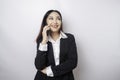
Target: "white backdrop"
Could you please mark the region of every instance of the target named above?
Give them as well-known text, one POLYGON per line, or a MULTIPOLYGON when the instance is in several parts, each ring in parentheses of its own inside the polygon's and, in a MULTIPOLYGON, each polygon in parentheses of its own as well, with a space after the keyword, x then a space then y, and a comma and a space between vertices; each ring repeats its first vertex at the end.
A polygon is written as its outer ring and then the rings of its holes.
POLYGON ((34 64, 34 60, 36 53, 36 47, 35 38, 37 37, 40 27, 41 21, 46 11, 50 9, 56 9, 60 11, 62 13, 64 26, 64 31, 72 33, 75 36, 77 45, 79 59, 77 68, 74 71, 75 79, 78 80, 120 80, 120 0, 0 0, 0 80, 33 80, 35 75, 36 71, 34 64))

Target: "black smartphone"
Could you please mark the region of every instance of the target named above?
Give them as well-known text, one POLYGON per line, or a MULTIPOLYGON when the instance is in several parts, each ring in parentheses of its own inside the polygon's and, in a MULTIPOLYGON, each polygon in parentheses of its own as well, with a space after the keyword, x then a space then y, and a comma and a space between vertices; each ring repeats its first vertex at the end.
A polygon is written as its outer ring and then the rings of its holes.
POLYGON ((47 30, 47 37, 50 33, 50 30, 47 30))
MULTIPOLYGON (((51 29, 47 30, 47 37, 49 35, 51 31, 49 30, 51 29)), ((47 25, 48 25, 48 24, 47 23, 47 25)))

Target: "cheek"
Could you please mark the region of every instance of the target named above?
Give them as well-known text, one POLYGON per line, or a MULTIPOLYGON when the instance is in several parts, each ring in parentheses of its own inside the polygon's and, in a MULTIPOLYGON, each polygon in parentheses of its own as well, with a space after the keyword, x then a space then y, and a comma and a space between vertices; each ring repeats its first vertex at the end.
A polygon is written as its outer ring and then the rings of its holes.
POLYGON ((46 20, 47 24, 53 23, 52 22, 52 21, 48 19, 46 20))
POLYGON ((58 21, 58 24, 61 25, 63 23, 60 21, 58 21))
POLYGON ((51 21, 47 21, 47 24, 53 23, 51 21))

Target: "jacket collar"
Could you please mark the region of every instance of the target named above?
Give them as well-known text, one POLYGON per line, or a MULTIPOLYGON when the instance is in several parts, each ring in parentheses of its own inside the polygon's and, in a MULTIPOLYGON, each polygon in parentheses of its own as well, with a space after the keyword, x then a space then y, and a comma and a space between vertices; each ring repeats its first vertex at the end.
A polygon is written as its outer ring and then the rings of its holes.
POLYGON ((55 41, 54 41, 50 35, 48 35, 48 41, 52 42, 52 43, 58 41, 62 38, 64 39, 68 38, 68 37, 64 32, 60 31, 60 35, 58 39, 55 41))

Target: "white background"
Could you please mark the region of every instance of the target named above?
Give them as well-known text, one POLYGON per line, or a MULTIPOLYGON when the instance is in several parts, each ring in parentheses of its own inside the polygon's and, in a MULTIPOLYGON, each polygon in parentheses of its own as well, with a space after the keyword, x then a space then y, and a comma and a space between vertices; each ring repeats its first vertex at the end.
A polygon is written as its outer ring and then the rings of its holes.
POLYGON ((36 45, 35 40, 38 34, 43 16, 49 9, 55 9, 59 10, 62 14, 63 17, 64 31, 72 33, 75 36, 77 45, 79 59, 77 68, 74 71, 75 79, 78 80, 120 80, 120 0, 0 0, 0 80, 33 80, 36 73, 36 70, 34 64, 34 59, 36 55, 36 45))

